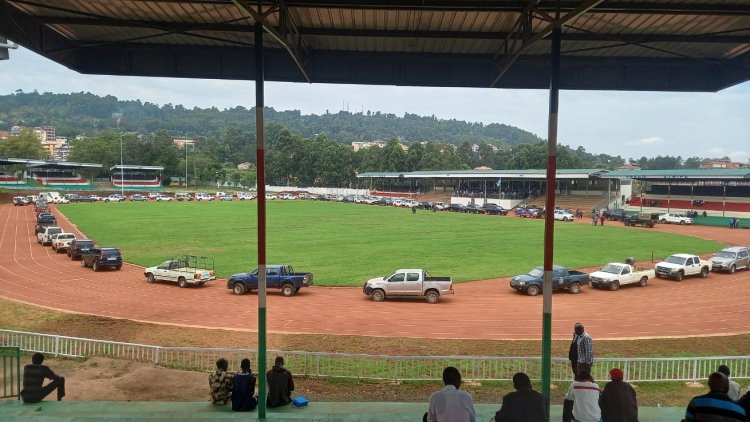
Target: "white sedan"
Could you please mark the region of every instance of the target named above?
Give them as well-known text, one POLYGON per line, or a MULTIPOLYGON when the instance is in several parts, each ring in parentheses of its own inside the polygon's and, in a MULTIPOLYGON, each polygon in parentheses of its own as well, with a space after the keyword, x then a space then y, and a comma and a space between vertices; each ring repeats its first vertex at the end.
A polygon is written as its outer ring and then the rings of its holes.
POLYGON ((573 214, 563 210, 555 210, 554 214, 554 218, 555 220, 568 221, 572 221, 575 219, 574 218, 573 214))
POLYGON ((267 193, 265 196, 265 199, 268 200, 273 200, 277 199, 277 196, 274 194, 267 193))

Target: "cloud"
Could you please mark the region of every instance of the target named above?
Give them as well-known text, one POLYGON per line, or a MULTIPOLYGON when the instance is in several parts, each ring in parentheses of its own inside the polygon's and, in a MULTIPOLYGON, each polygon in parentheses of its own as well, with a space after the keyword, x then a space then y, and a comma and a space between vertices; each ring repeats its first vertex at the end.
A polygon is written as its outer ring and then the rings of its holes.
POLYGON ((656 136, 654 137, 649 137, 640 139, 636 141, 628 143, 631 145, 656 145, 665 143, 665 140, 660 137, 656 136))

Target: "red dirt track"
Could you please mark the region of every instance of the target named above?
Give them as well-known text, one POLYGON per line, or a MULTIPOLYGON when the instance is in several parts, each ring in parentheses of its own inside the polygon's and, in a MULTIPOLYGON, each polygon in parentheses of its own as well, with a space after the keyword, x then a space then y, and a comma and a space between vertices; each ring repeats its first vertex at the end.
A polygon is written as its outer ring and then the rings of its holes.
MULTIPOLYGON (((221 279, 207 286, 182 289, 171 283, 147 284, 140 267, 125 264, 121 271, 94 272, 37 243, 34 233, 34 215, 31 207, 16 207, 0 204, 0 297, 62 311, 174 325, 255 331, 257 327, 257 298, 256 294, 234 296, 221 279)), ((404 337, 494 339, 539 339, 541 334, 542 298, 520 295, 508 287, 508 277, 455 285, 455 295, 443 298, 436 306, 420 300, 390 300, 375 304, 364 296, 359 288, 308 287, 292 298, 282 297, 277 291, 270 291, 268 297, 268 330, 272 332, 404 337)), ((581 294, 555 293, 553 297, 553 338, 568 339, 574 322, 581 321, 596 339, 611 339, 695 336, 748 333, 750 285, 750 271, 741 271, 734 275, 712 273, 707 279, 689 278, 682 282, 655 279, 645 288, 627 286, 615 292, 584 288, 581 294)), ((750 244, 750 231, 700 226, 691 227, 659 225, 652 230, 674 232, 717 240, 730 244, 750 244)), ((63 229, 77 231, 57 212, 63 229)))

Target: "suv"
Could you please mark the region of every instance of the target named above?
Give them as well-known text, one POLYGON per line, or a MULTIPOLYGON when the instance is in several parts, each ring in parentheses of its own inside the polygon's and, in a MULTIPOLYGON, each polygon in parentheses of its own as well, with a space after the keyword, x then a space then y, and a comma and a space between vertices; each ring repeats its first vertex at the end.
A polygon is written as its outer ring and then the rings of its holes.
POLYGON ((683 214, 666 213, 659 216, 659 221, 663 224, 669 223, 682 225, 687 224, 692 224, 693 222, 692 218, 690 218, 683 214))
POLYGON ((213 199, 214 198, 210 195, 206 193, 196 193, 195 196, 195 200, 198 201, 212 201, 213 199))
POLYGON ((726 271, 733 274, 738 269, 750 269, 750 249, 745 247, 729 247, 717 252, 711 259, 713 271, 726 271))
POLYGON ((117 270, 120 270, 122 266, 122 257, 119 249, 110 247, 93 247, 86 253, 82 254, 81 259, 81 267, 92 267, 93 271, 98 271, 103 267, 113 267, 117 270))
POLYGON ((62 228, 55 226, 46 226, 42 232, 37 233, 37 242, 45 246, 51 243, 52 239, 52 236, 63 232, 62 228))
POLYGON ((20 196, 17 196, 13 198, 13 205, 16 206, 21 206, 25 205, 24 198, 20 196))
POLYGON ((605 210, 603 213, 604 217, 608 220, 613 221, 623 221, 626 215, 625 211, 622 209, 615 209, 611 210, 605 210))
POLYGON ((67 250, 67 256, 72 260, 81 259, 81 256, 86 253, 92 248, 95 247, 93 240, 85 239, 74 239, 70 244, 67 250))
MULTIPOLYGON (((508 210, 496 204, 492 203, 484 203, 482 207, 485 214, 498 215, 508 215, 508 210)), ((439 203, 436 203, 434 205, 437 209, 439 203)))
POLYGON ((178 201, 193 201, 193 198, 189 193, 185 192, 180 192, 176 193, 174 198, 178 201))

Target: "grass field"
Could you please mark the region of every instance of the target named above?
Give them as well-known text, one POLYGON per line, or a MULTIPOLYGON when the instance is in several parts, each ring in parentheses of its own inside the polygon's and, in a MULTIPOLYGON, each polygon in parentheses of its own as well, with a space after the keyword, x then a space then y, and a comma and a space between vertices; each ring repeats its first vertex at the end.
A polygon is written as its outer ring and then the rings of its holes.
MULTIPOLYGON (((314 271, 316 285, 359 286, 367 278, 385 275, 398 268, 427 268, 435 275, 450 275, 457 281, 484 279, 526 272, 532 267, 541 265, 543 254, 543 221, 519 218, 422 211, 412 216, 410 209, 326 202, 279 201, 268 203, 268 263, 291 263, 298 271, 314 271)), ((60 211, 100 245, 120 247, 126 260, 144 266, 155 265, 172 256, 188 254, 214 257, 218 276, 225 276, 254 268, 257 263, 256 202, 239 202, 180 203, 141 203, 71 204, 59 206, 60 211)), ((716 242, 636 228, 628 228, 616 223, 596 227, 585 224, 557 222, 555 233, 555 263, 573 268, 591 267, 633 256, 640 261, 651 260, 652 254, 658 259, 675 252, 708 253, 724 246, 716 242)))

